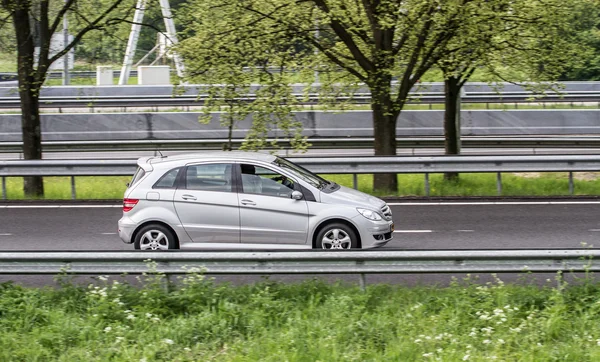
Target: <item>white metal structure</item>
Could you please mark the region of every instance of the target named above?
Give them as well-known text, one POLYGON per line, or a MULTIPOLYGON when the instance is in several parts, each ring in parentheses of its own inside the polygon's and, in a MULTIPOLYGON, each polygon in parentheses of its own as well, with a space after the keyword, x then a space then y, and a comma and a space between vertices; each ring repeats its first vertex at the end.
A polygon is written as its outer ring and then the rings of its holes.
MULTIPOLYGON (((138 0, 135 11, 131 30, 127 46, 122 68, 119 79, 119 85, 125 85, 127 84, 135 53, 147 2, 147 0, 138 0)), ((168 0, 159 0, 166 30, 166 34, 172 46, 177 44, 177 39, 175 27, 173 20, 169 2, 168 0)), ((180 56, 176 53, 172 52, 177 74, 179 77, 183 77, 184 66, 180 56)))

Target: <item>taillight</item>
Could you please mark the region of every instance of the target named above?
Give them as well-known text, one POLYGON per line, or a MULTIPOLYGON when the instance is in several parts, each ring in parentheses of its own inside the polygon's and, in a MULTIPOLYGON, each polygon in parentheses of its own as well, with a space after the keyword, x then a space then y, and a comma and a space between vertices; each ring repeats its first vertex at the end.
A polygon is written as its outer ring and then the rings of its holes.
POLYGON ((125 198, 123 201, 123 212, 127 212, 133 209, 133 207, 140 201, 137 199, 131 199, 125 198))

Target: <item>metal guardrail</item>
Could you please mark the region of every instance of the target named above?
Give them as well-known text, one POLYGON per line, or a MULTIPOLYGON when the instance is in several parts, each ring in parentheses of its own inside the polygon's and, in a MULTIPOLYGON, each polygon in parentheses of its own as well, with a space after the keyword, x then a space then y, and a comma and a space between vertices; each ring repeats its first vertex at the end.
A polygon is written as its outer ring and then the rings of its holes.
MULTIPOLYGON (((573 172, 592 171, 600 171, 600 155, 514 155, 510 156, 407 156, 385 157, 316 157, 288 158, 288 159, 318 174, 352 174, 355 190, 358 184, 357 174, 399 173, 408 174, 424 174, 425 195, 429 196, 430 192, 429 174, 434 173, 456 172, 463 173, 496 173, 497 194, 502 196, 502 173, 509 172, 569 172, 569 193, 574 194, 573 172)), ((136 160, 42 160, 36 161, 9 160, 0 162, 0 173, 2 188, 2 198, 6 200, 6 177, 23 176, 71 176, 72 199, 76 199, 75 176, 116 176, 133 175, 136 167, 136 160)))
POLYGON ((334 252, 330 251, 240 252, 225 251, 219 252, 202 251, 146 252, 78 252, 71 251, 51 252, 0 252, 0 274, 57 274, 65 272, 71 274, 136 274, 156 272, 168 275, 189 273, 194 271, 214 275, 315 274, 360 274, 361 287, 365 285, 364 274, 478 273, 509 273, 532 272, 538 273, 577 272, 600 272, 600 264, 594 262, 600 255, 600 250, 588 249, 553 249, 547 250, 430 250, 410 251, 382 250, 334 252))
MULTIPOLYGON (((228 143, 228 139, 208 139, 177 139, 123 140, 61 141, 42 141, 42 148, 44 152, 72 152, 147 151, 187 151, 210 150, 221 150, 223 145, 228 143)), ((518 136, 504 137, 462 136, 461 141, 462 146, 466 148, 502 148, 506 147, 527 148, 600 148, 600 137, 574 137, 568 136, 548 137, 522 137, 518 136)), ((373 137, 341 137, 337 138, 308 138, 312 149, 344 149, 373 148, 374 141, 373 137)), ((444 147, 444 139, 440 137, 400 137, 396 139, 398 148, 437 148, 444 147)), ((22 153, 22 142, 0 142, 0 153, 22 153)), ((233 148, 238 148, 243 144, 244 139, 232 139, 233 148)), ((278 144, 284 148, 291 147, 289 141, 278 139, 278 144)), ((267 144, 275 140, 267 139, 267 144)))
MULTIPOLYGON (((172 94, 170 95, 121 95, 117 97, 113 96, 90 96, 86 95, 70 96, 41 96, 39 104, 39 108, 98 108, 109 107, 126 109, 130 107, 144 107, 156 109, 160 107, 187 107, 202 106, 209 97, 207 94, 172 94)), ((548 103, 571 102, 600 102, 600 92, 594 91, 584 91, 564 93, 557 93, 551 92, 537 99, 536 95, 530 92, 522 92, 471 92, 462 96, 462 103, 548 103)), ((409 104, 443 104, 445 99, 443 92, 424 92, 412 94, 408 100, 409 104)), ((336 96, 337 101, 349 101, 356 104, 369 104, 371 100, 370 93, 357 93, 352 96, 336 96)), ((318 103, 320 96, 316 93, 298 93, 294 95, 300 105, 313 105, 318 103)), ((0 109, 18 109, 20 105, 20 100, 18 96, 0 97, 0 109)), ((254 94, 248 94, 236 100, 250 102, 256 99, 254 94)))

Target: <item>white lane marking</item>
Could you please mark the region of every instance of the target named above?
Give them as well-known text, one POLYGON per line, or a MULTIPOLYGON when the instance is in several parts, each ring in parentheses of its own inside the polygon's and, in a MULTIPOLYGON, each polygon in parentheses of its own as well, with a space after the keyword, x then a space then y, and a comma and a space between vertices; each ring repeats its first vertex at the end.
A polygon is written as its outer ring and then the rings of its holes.
POLYGON ((459 232, 474 232, 474 230, 464 229, 460 229, 455 231, 459 232))
POLYGON ((11 236, 14 234, 8 233, 0 233, 0 236, 11 236))
POLYGON ((515 202, 507 201, 487 201, 483 202, 408 202, 404 203, 400 202, 388 203, 387 206, 440 206, 444 205, 455 206, 460 206, 462 205, 467 206, 490 205, 567 205, 590 204, 600 204, 600 201, 539 201, 523 202, 513 201, 515 202))
POLYGON ((433 230, 395 230, 394 233, 429 233, 433 232, 433 230))
POLYGON ((0 209, 46 209, 69 208, 121 208, 123 204, 113 205, 66 205, 68 204, 62 205, 57 205, 0 205, 0 209))
POLYGON ((117 235, 117 233, 113 232, 109 233, 101 233, 101 235, 117 235))
POLYGON ((600 232, 600 229, 590 229, 587 231, 594 232, 600 232))

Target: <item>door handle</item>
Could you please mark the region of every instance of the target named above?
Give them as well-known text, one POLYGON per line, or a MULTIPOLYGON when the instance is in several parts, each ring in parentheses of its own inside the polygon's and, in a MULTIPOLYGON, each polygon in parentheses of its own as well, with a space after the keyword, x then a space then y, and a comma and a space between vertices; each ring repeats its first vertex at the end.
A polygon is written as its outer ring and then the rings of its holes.
POLYGON ((183 194, 185 195, 182 195, 182 199, 187 200, 197 200, 197 198, 195 196, 187 194, 183 194))
POLYGON ((242 205, 247 205, 254 206, 257 204, 254 201, 246 199, 243 199, 240 201, 242 205))

